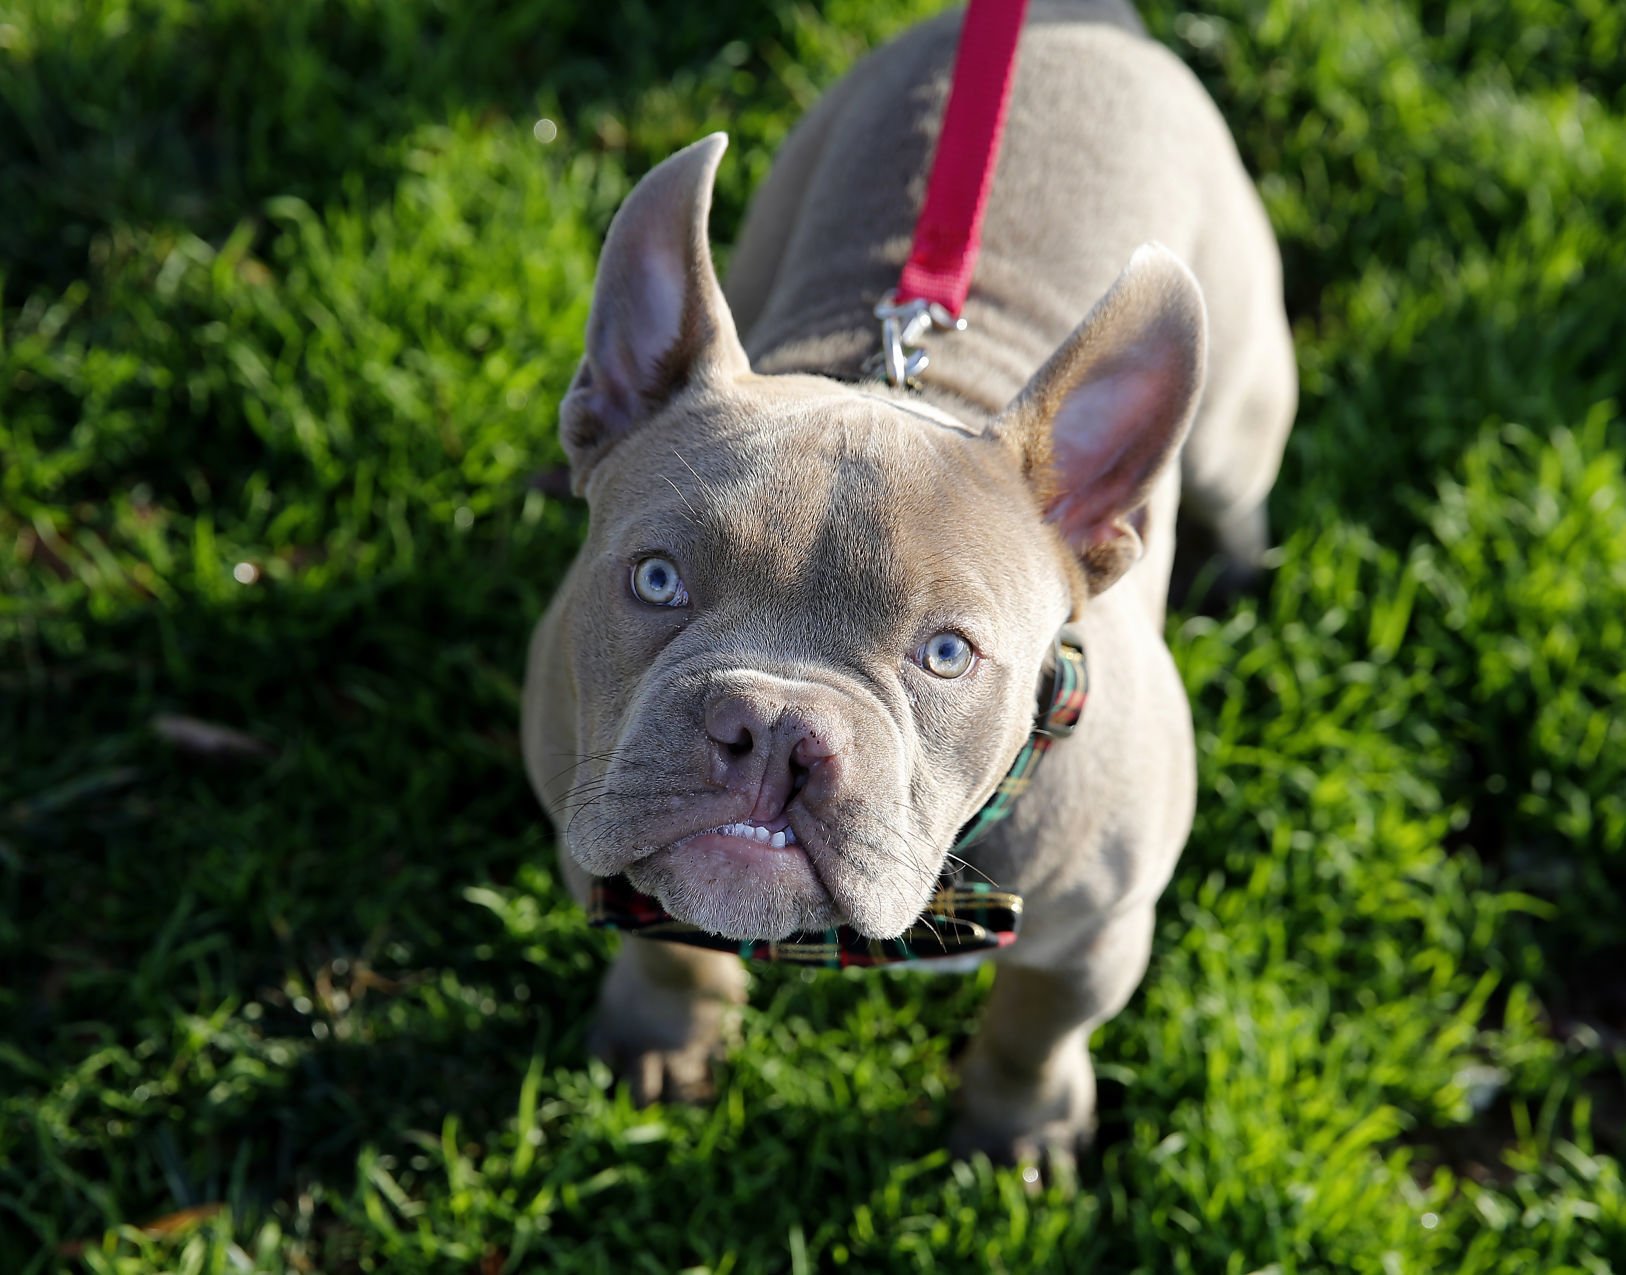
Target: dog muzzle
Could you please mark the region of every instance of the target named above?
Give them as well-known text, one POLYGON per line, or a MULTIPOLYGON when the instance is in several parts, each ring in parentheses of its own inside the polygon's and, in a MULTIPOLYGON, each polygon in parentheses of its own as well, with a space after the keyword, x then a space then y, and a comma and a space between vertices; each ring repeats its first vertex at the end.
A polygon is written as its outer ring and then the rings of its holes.
MULTIPOLYGON (((865 967, 960 957, 1004 948, 1017 940, 1023 912, 1022 896, 983 882, 966 882, 963 868, 941 878, 929 906, 901 936, 885 939, 869 938, 846 926, 796 934, 781 941, 729 939, 671 917, 656 900, 636 890, 623 876, 595 879, 588 904, 591 925, 738 955, 743 958, 826 968, 865 967)), ((1058 632, 1041 683, 1034 727, 991 797, 960 830, 951 849, 951 858, 980 841, 1003 819, 1030 784, 1047 750, 1075 730, 1087 700, 1088 674, 1082 642, 1071 625, 1058 632)))

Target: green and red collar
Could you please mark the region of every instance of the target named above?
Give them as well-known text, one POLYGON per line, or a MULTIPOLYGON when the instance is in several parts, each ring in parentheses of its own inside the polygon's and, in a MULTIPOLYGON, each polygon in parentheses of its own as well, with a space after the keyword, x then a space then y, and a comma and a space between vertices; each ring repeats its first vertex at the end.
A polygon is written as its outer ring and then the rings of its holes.
MULTIPOLYGON (((892 939, 872 939, 846 926, 798 934, 778 942, 729 939, 673 918, 652 898, 637 891, 623 876, 595 879, 589 904, 591 925, 737 954, 743 958, 828 968, 859 967, 925 961, 1001 948, 1016 940, 1023 911, 1022 897, 985 883, 964 881, 958 872, 943 876, 929 906, 907 931, 892 939)), ((1039 696, 1034 728, 992 796, 960 830, 950 851, 954 856, 978 842, 1007 815, 1016 799, 1030 786, 1040 760, 1056 740, 1070 736, 1081 717, 1088 694, 1088 672, 1081 641, 1069 625, 1057 633, 1039 696)))

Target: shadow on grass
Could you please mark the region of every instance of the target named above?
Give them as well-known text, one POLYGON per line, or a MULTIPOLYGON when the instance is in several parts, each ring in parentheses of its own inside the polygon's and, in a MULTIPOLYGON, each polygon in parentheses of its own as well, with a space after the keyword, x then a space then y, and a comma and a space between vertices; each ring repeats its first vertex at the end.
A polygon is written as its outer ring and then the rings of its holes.
MULTIPOLYGON (((241 1152, 253 1165, 307 1166, 313 1158, 353 1155, 354 1145, 424 1119, 437 1095, 511 1091, 523 1069, 489 1064, 494 1026, 465 1003, 510 1002, 520 974, 493 956, 501 927, 464 896, 543 857, 547 840, 518 764, 514 697, 527 621, 540 606, 535 579, 487 560, 481 575, 455 553, 421 575, 376 585, 213 605, 194 601, 111 620, 55 615, 22 683, 6 693, 5 798, 0 798, 0 1000, 11 1094, 28 1094, 59 1148, 12 1146, 9 1188, 29 1197, 51 1188, 79 1195, 75 1180, 109 1183, 103 1226, 219 1178, 241 1152), (178 712, 250 732, 273 752, 269 762, 211 763, 161 746, 149 727, 157 712, 178 712), (375 1053, 313 1038, 313 1027, 364 998, 370 976, 383 1044, 375 1053), (160 1131, 202 1128, 213 1149, 181 1145, 166 1165, 160 1131), (162 1081, 130 1089, 145 1057, 173 1055, 162 1081), (78 624, 97 631, 93 647, 73 649, 78 624)), ((504 1046, 523 1058, 537 1026, 511 1017, 504 1046)), ((586 988, 538 988, 567 1019, 586 988)))
MULTIPOLYGON (((619 1115, 588 1069, 582 1036, 607 949, 566 899, 517 755, 515 682, 555 545, 527 554, 489 540, 473 550, 441 548, 404 577, 313 591, 273 586, 241 600, 177 602, 113 617, 53 615, 31 672, 7 699, 6 796, 0 798, 0 1038, 0 1256, 96 1240, 106 1228, 224 1202, 244 1221, 314 1209, 310 1225, 343 1247, 371 1164, 407 1187, 450 1174, 443 1134, 477 1163, 513 1144, 520 1089, 534 1066, 557 1111, 538 1117, 552 1149, 532 1176, 570 1191, 591 1180, 624 1182, 555 1218, 548 1242, 628 1257, 630 1240, 594 1220, 619 1207, 653 1227, 696 1226, 669 1246, 725 1235, 737 1177, 770 1168, 810 1192, 856 1205, 882 1186, 900 1154, 921 1155, 940 1145, 942 1114, 910 1093, 908 1109, 880 1111, 745 1102, 752 1113, 713 1156, 693 1153, 698 1135, 659 1145, 620 1140, 618 1126, 668 1124, 694 1134, 717 1114, 674 1111, 619 1115), (148 727, 156 712, 178 712, 246 731, 272 751, 266 761, 214 762, 161 746, 148 727), (498 893, 532 918, 516 929, 480 899, 498 893), (80 624, 98 634, 90 649, 63 642, 80 624), (667 1153, 685 1157, 682 1175, 665 1174, 667 1153)), ((790 1005, 807 1018, 840 1002, 840 995, 790 1005)))
POLYGON ((649 85, 665 83, 680 69, 716 57, 720 29, 756 48, 784 27, 779 9, 738 0, 696 8, 625 4, 606 22, 603 7, 578 0, 484 0, 452 6, 421 0, 382 5, 295 0, 271 6, 240 0, 185 6, 136 1, 125 6, 63 5, 28 3, 0 60, 0 188, 8 191, 7 214, 0 221, 0 255, 12 304, 35 289, 57 290, 83 274, 96 236, 124 225, 178 224, 205 238, 220 236, 272 195, 295 195, 315 203, 394 179, 405 161, 398 142, 414 129, 464 112, 526 117, 541 103, 555 103, 571 126, 615 149, 627 145, 627 131, 612 118, 649 85))

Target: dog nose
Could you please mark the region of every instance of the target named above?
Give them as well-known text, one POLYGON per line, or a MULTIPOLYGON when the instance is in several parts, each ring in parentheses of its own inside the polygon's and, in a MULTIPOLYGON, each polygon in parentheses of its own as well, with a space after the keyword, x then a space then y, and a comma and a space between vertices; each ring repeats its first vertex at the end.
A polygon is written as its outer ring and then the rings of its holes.
POLYGON ((847 745, 846 730, 831 712, 801 705, 788 705, 749 695, 725 692, 708 698, 703 720, 710 748, 713 781, 720 785, 758 793, 753 814, 769 818, 777 816, 792 799, 805 792, 807 801, 821 800, 833 777, 834 762, 847 745))

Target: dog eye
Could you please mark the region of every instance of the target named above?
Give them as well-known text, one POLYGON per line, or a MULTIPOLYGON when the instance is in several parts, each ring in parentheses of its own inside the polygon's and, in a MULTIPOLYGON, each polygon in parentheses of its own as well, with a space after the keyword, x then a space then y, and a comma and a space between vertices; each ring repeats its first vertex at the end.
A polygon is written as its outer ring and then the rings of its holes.
POLYGON ((974 652, 969 642, 960 634, 950 631, 946 631, 929 638, 920 652, 920 661, 927 670, 939 678, 957 679, 970 670, 974 661, 974 652))
POLYGON ((631 580, 632 591, 642 601, 655 606, 678 607, 688 604, 688 594, 675 564, 667 558, 653 555, 641 559, 633 568, 631 580))

